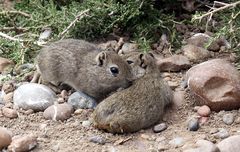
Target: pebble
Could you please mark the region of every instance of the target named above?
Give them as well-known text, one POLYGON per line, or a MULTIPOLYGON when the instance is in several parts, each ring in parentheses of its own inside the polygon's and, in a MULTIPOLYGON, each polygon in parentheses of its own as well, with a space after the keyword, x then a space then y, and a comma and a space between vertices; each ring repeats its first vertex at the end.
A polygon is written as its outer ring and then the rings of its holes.
POLYGON ((11 92, 3 96, 3 101, 5 104, 8 103, 12 102, 13 98, 13 92, 11 92))
POLYGON ((78 91, 80 92, 75 92, 71 95, 70 95, 68 99, 68 103, 72 105, 74 109, 94 109, 96 107, 97 103, 93 98, 87 95, 82 92, 78 91))
POLYGON ((17 118, 18 116, 17 111, 16 110, 4 107, 3 106, 2 111, 3 115, 7 117, 12 119, 13 118, 17 118))
POLYGON ((33 135, 26 135, 24 136, 17 136, 13 137, 12 142, 8 147, 9 152, 10 151, 17 152, 29 151, 36 147, 37 143, 37 137, 33 135))
POLYGON ((189 120, 188 123, 188 130, 191 131, 197 131, 199 128, 199 122, 197 118, 193 118, 189 120))
POLYGON ((82 122, 82 126, 87 128, 90 127, 91 123, 89 120, 84 121, 82 122))
POLYGON ((234 115, 231 113, 223 115, 223 122, 228 125, 231 125, 234 121, 234 115))
POLYGON ((59 104, 64 103, 65 102, 64 98, 58 98, 57 101, 59 104))
POLYGON ((177 137, 169 141, 169 144, 175 148, 176 148, 180 147, 184 145, 185 141, 182 137, 177 137))
POLYGON ((106 143, 106 139, 100 136, 93 136, 91 137, 90 137, 89 141, 95 143, 102 145, 104 145, 106 143))
POLYGON ((205 105, 204 105, 200 107, 199 108, 197 111, 198 114, 203 117, 208 117, 210 115, 211 111, 209 107, 205 105))
POLYGON ((15 89, 15 87, 13 83, 11 82, 7 82, 3 84, 2 89, 3 90, 5 94, 7 94, 14 91, 15 89))
POLYGON ((202 125, 206 123, 207 123, 207 122, 209 118, 210 117, 201 117, 199 120, 200 125, 202 125))
POLYGON ((73 108, 70 104, 66 103, 62 103, 64 104, 56 104, 49 107, 44 111, 43 115, 45 119, 50 119, 55 121, 59 120, 63 121, 71 117, 71 115, 73 112, 73 108))
POLYGON ((194 148, 189 149, 182 151, 185 152, 219 152, 219 150, 217 146, 211 142, 206 140, 198 140, 194 146, 193 146, 194 148))
POLYGON ((168 82, 169 87, 173 90, 179 86, 177 82, 169 81, 168 82))
POLYGON ((173 96, 173 106, 177 108, 181 107, 185 102, 185 97, 184 99, 185 93, 185 91, 174 91, 173 96))
POLYGON ((8 144, 9 146, 12 140, 11 134, 6 128, 0 127, 0 142, 1 140, 0 145, 0 151, 4 148, 8 146, 8 144))
POLYGON ((197 112, 200 107, 201 106, 195 106, 193 109, 194 112, 197 112))
POLYGON ((217 144, 218 149, 219 147, 220 152, 239 152, 240 146, 240 135, 236 135, 232 136, 223 140, 217 144))
POLYGON ((161 123, 157 125, 156 124, 153 128, 153 132, 156 133, 158 133, 163 131, 168 128, 167 127, 166 123, 161 123))
POLYGON ((24 114, 29 115, 34 113, 35 112, 31 109, 29 109, 25 111, 24 110, 24 114))
POLYGON ((212 134, 214 134, 218 132, 219 130, 216 128, 212 128, 209 133, 212 134))
POLYGON ((68 92, 66 90, 62 90, 61 92, 61 96, 64 100, 65 99, 68 97, 68 92))
POLYGON ((240 117, 237 117, 237 119, 235 121, 236 124, 240 124, 240 117))
POLYGON ((24 84, 19 87, 14 91, 13 100, 14 104, 20 108, 21 108, 25 110, 31 109, 35 111, 43 111, 48 107, 52 105, 53 105, 54 102, 57 101, 57 97, 55 93, 49 88, 46 86, 40 84, 32 83, 26 83, 28 84, 24 84))
POLYGON ((223 128, 219 128, 217 133, 213 134, 215 138, 219 138, 222 139, 226 138, 230 136, 227 130, 223 128))

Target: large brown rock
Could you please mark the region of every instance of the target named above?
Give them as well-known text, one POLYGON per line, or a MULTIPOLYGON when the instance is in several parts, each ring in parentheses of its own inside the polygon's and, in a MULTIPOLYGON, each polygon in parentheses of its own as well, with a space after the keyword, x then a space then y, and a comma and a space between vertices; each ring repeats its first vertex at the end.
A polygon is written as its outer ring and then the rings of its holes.
POLYGON ((214 59, 202 63, 195 66, 188 70, 186 74, 186 78, 188 82, 188 86, 200 105, 208 105, 211 109, 215 111, 226 110, 230 110, 240 108, 240 77, 239 73, 235 67, 225 60, 221 59, 214 59))
POLYGON ((183 46, 182 49, 183 52, 186 57, 191 61, 195 62, 202 61, 206 61, 211 55, 209 51, 201 47, 200 47, 193 45, 190 44, 183 46))
POLYGON ((180 55, 173 55, 173 56, 166 58, 162 59, 158 59, 157 62, 156 62, 161 72, 162 71, 180 71, 188 68, 192 66, 191 65, 187 57, 180 55))
POLYGON ((11 134, 6 128, 0 127, 0 151, 4 148, 6 147, 11 143, 12 139, 11 134))
POLYGON ((239 152, 240 150, 240 135, 235 135, 233 136, 232 136, 223 140, 219 143, 217 145, 218 149, 219 148, 221 152, 239 152))

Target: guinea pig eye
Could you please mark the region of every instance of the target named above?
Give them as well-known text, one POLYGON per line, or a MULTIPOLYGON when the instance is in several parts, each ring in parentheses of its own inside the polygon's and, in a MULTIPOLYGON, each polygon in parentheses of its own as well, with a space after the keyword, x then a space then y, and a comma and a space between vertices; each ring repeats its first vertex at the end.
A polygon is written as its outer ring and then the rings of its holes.
POLYGON ((130 60, 127 60, 128 65, 129 64, 132 64, 134 62, 130 60))
POLYGON ((119 73, 119 71, 117 67, 111 67, 110 69, 111 73, 115 76, 119 73))

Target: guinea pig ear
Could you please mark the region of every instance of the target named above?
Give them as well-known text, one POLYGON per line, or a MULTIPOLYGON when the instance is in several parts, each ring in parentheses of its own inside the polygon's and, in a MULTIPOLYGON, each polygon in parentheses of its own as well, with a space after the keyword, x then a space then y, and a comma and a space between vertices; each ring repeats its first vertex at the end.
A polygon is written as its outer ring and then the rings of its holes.
POLYGON ((95 59, 98 66, 102 66, 104 63, 105 60, 106 62, 107 54, 107 53, 103 51, 101 52, 97 55, 95 59))
POLYGON ((144 68, 145 70, 147 67, 147 63, 146 65, 147 62, 145 57, 143 56, 146 56, 142 53, 140 53, 139 56, 140 63, 140 67, 144 68))
POLYGON ((147 53, 153 58, 155 59, 155 57, 153 53, 151 52, 147 53))

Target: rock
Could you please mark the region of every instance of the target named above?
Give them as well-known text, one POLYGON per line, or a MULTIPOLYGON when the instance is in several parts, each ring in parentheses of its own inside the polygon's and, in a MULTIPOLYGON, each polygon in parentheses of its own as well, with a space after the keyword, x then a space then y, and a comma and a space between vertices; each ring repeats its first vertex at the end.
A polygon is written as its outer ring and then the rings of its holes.
POLYGON ((64 100, 65 99, 68 97, 68 92, 66 90, 62 90, 61 92, 61 96, 64 100))
POLYGON ((90 127, 91 123, 91 122, 87 120, 88 121, 83 121, 82 124, 82 126, 87 128, 90 127))
POLYGON ((17 136, 13 137, 12 142, 8 147, 9 152, 10 151, 17 152, 29 151, 36 147, 37 143, 37 137, 33 135, 26 135, 24 136, 17 136))
POLYGON ((26 73, 31 71, 35 68, 34 64, 26 63, 27 64, 23 64, 17 67, 15 71, 18 75, 19 74, 26 73))
POLYGON ((236 135, 229 137, 223 140, 217 144, 218 149, 219 147, 220 152, 239 152, 240 146, 240 135, 236 135))
POLYGON ((34 113, 35 112, 31 109, 29 109, 25 111, 24 110, 24 114, 29 115, 34 113))
POLYGON ((104 145, 106 143, 106 139, 102 137, 98 136, 92 136, 94 137, 90 137, 89 141, 95 143, 102 145, 104 145))
POLYGON ((161 123, 157 125, 156 124, 153 128, 153 132, 156 133, 158 133, 163 131, 168 128, 167 127, 166 123, 161 123))
POLYGON ((3 96, 3 102, 5 103, 9 103, 13 101, 13 92, 11 92, 3 96))
POLYGON ((197 131, 199 128, 199 124, 198 119, 194 118, 193 118, 189 120, 188 123, 188 130, 191 131, 197 131))
POLYGON ((119 50, 119 54, 126 54, 126 53, 138 51, 138 44, 132 43, 124 43, 121 49, 119 50))
POLYGON ((240 87, 240 77, 239 73, 235 67, 234 67, 228 62, 222 59, 214 59, 202 63, 195 66, 188 70, 186 74, 186 79, 188 83, 189 88, 199 105, 205 105, 209 106, 211 110, 217 111, 224 110, 230 110, 240 108, 240 93, 239 95, 240 87))
POLYGON ((14 91, 15 89, 15 87, 13 83, 11 82, 7 82, 3 84, 2 89, 3 90, 5 94, 7 94, 14 91))
POLYGON ((94 99, 87 95, 79 91, 80 92, 75 92, 71 95, 70 95, 68 99, 68 103, 72 105, 74 109, 94 109, 96 107, 97 103, 94 99))
POLYGON ((1 73, 4 72, 4 71, 7 67, 15 65, 14 64, 14 62, 8 59, 0 57, 0 71, 1 73))
POLYGON ((35 111, 43 111, 48 107, 52 105, 53 105, 54 102, 57 101, 57 97, 55 93, 49 88, 46 86, 40 84, 32 83, 26 83, 28 84, 24 84, 17 88, 14 92, 13 99, 14 105, 24 109, 25 110, 31 109, 35 111))
POLYGON ((199 120, 200 125, 202 125, 206 123, 207 123, 207 122, 209 118, 210 117, 201 117, 199 120))
POLYGON ((65 102, 64 98, 58 98, 57 101, 60 105, 61 104, 65 102))
POLYGON ((49 107, 44 111, 43 115, 45 119, 49 119, 57 121, 58 120, 64 121, 65 120, 71 117, 71 115, 73 112, 73 108, 70 104, 66 103, 62 103, 64 104, 59 104, 53 105, 49 107))
POLYGON ((183 91, 175 91, 173 94, 173 102, 174 106, 178 108, 179 107, 183 105, 185 101, 184 94, 185 96, 185 92, 183 91))
POLYGON ((184 145, 185 141, 182 137, 177 137, 169 141, 169 143, 172 147, 176 148, 180 147, 184 145))
POLYGON ((17 111, 16 110, 4 107, 3 106, 2 111, 3 115, 9 118, 17 118, 18 116, 17 111))
POLYGON ((163 71, 171 71, 175 72, 183 70, 188 68, 192 66, 191 65, 187 57, 180 55, 175 55, 171 56, 172 57, 157 60, 157 65, 158 65, 160 70, 163 71))
POLYGON ((210 115, 211 111, 209 107, 205 105, 204 105, 200 107, 197 111, 198 114, 203 117, 208 117, 210 115))
POLYGON ((228 125, 231 125, 234 121, 234 115, 231 113, 223 115, 223 122, 228 125))
POLYGON ((240 124, 240 117, 237 117, 237 119, 235 121, 236 124, 240 124))
POLYGON ((0 151, 4 148, 6 148, 9 144, 10 146, 10 144, 12 140, 11 134, 6 128, 0 127, 0 142, 1 140, 0 145, 0 151))
POLYGON ((223 139, 229 137, 229 134, 227 130, 223 128, 219 128, 217 133, 213 134, 215 138, 218 138, 223 139))
POLYGON ((173 90, 179 86, 177 82, 169 81, 168 82, 169 87, 173 90))
POLYGON ((220 152, 217 146, 211 142, 206 140, 198 140, 195 145, 194 148, 189 149, 182 151, 185 152, 220 152))
POLYGON ((113 50, 117 47, 118 43, 116 40, 109 40, 111 41, 106 41, 108 42, 98 44, 98 47, 103 50, 108 50, 109 49, 113 50))
POLYGON ((197 62, 207 60, 210 56, 211 58, 211 55, 209 51, 205 49, 194 45, 189 44, 184 46, 183 45, 182 50, 184 54, 189 60, 193 62, 197 62))

